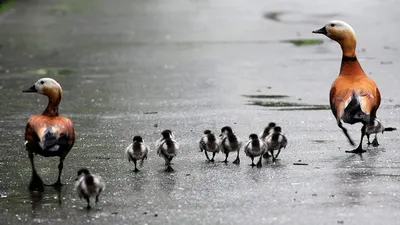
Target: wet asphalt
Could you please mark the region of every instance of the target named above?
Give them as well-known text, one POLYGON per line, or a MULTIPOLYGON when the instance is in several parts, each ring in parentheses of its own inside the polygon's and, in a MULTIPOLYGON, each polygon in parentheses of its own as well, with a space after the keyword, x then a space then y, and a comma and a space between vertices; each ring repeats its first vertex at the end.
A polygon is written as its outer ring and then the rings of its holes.
MULTIPOLYGON (((397 26, 400 20, 400 4, 396 1, 327 1, 309 2, 289 0, 285 1, 174 1, 37 0, 17 2, 14 7, 0 14, 0 153, 0 206, 1 224, 251 224, 396 224, 400 218, 400 169, 399 132, 379 134, 381 146, 369 148, 362 156, 345 154, 351 147, 337 126, 328 106, 329 89, 339 70, 341 54, 339 46, 325 37, 310 33, 332 19, 342 19, 354 27, 358 38, 358 57, 366 73, 374 79, 381 90, 382 103, 377 115, 386 126, 400 127, 399 108, 400 62, 397 26), (64 93, 59 112, 73 119, 77 137, 75 145, 66 159, 62 180, 65 184, 60 191, 47 186, 43 193, 30 193, 27 189, 31 173, 28 157, 23 145, 24 128, 28 117, 44 110, 47 100, 44 96, 23 94, 22 89, 31 86, 39 77, 52 77, 62 85, 64 93), (206 128, 217 132, 228 124, 241 139, 246 140, 250 133, 259 133, 271 120, 281 125, 290 142, 276 163, 264 159, 262 169, 249 167, 250 161, 242 152, 240 166, 232 164, 235 155, 230 156, 228 164, 207 162, 197 143, 206 128), (85 208, 85 202, 78 199, 74 189, 75 171, 84 166, 102 176, 106 183, 106 190, 100 198, 100 203, 88 212, 85 208), (165 128, 173 130, 182 147, 174 162, 175 173, 164 173, 164 161, 157 156, 154 143, 165 128), (152 151, 140 172, 136 174, 124 155, 125 147, 129 145, 133 135, 141 135, 152 151), (321 39, 321 44, 295 46, 290 40, 321 39), (300 162, 308 165, 293 165, 300 162)), ((57 159, 36 158, 38 171, 46 183, 54 183, 57 173, 57 159)), ((348 126, 352 137, 358 141, 360 125, 348 126)), ((217 161, 225 159, 222 155, 217 155, 217 161)))

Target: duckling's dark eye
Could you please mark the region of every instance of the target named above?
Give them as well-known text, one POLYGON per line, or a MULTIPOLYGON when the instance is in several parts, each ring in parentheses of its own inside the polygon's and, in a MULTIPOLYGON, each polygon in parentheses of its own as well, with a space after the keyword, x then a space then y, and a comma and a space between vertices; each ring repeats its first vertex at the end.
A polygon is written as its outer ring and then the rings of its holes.
POLYGON ((42 81, 41 80, 40 84, 44 84, 46 82, 42 81))
POLYGON ((331 22, 330 26, 333 27, 336 25, 332 23, 331 22))

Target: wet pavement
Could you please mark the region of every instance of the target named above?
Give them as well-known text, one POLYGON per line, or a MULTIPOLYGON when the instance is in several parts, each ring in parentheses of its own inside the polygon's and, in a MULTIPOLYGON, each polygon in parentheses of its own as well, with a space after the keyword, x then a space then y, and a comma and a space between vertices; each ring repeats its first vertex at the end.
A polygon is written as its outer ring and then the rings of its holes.
MULTIPOLYGON (((379 85, 382 95, 382 105, 377 114, 386 126, 399 127, 400 45, 396 28, 400 20, 400 4, 396 1, 327 1, 309 2, 289 0, 285 1, 195 1, 65 0, 22 1, 0 16, 0 146, 0 213, 3 224, 242 224, 394 224, 400 219, 400 169, 399 132, 380 134, 381 147, 369 149, 363 156, 344 154, 350 147, 327 108, 329 88, 338 72, 341 55, 340 46, 324 37, 310 33, 332 19, 340 19, 352 24, 358 38, 358 56, 364 69, 379 85), (48 186, 43 194, 29 193, 30 165, 23 143, 24 126, 30 116, 43 110, 47 102, 44 96, 23 94, 21 90, 32 85, 39 77, 51 76, 63 86, 64 94, 59 111, 74 121, 77 138, 74 148, 66 158, 62 181, 66 184, 59 191, 48 186), (241 154, 241 166, 232 165, 234 156, 229 157, 230 163, 207 163, 197 144, 204 129, 210 129, 217 133, 222 126, 229 125, 244 141, 252 132, 259 133, 271 120, 281 125, 289 140, 288 148, 282 152, 278 162, 265 161, 262 169, 250 168, 250 159, 241 154), (78 199, 74 189, 75 171, 84 166, 102 176, 106 183, 106 189, 96 207, 89 211, 85 209, 85 202, 78 199), (163 160, 156 155, 154 144, 163 129, 172 129, 182 148, 174 162, 175 173, 165 174, 163 160), (124 149, 138 133, 153 149, 140 173, 133 174, 133 167, 124 156, 124 149), (291 40, 318 39, 314 44, 296 46, 291 40), (308 166, 292 165, 300 160, 308 166)), ((36 158, 38 170, 46 183, 54 182, 57 174, 57 159, 36 158)), ((360 126, 348 127, 353 138, 358 139, 360 126)), ((223 160, 223 155, 217 155, 217 160, 223 160)))

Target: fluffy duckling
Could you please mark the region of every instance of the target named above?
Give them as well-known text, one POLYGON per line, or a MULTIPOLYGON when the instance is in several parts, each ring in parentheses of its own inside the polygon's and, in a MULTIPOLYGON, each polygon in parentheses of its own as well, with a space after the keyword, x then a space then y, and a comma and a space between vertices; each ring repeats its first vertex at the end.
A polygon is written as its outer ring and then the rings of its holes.
POLYGON ((141 160, 140 165, 142 168, 144 160, 147 159, 148 151, 149 153, 150 149, 149 146, 144 143, 143 140, 141 136, 134 136, 133 139, 133 143, 130 144, 126 149, 126 154, 128 158, 129 162, 133 161, 135 166, 134 172, 139 172, 139 170, 137 168, 137 161, 140 160, 141 160))
POLYGON ((174 136, 171 130, 165 130, 161 133, 162 137, 162 138, 156 142, 157 150, 157 154, 165 159, 165 163, 167 167, 165 170, 167 172, 172 172, 174 171, 172 167, 171 168, 171 163, 172 159, 176 156, 178 149, 179 151, 179 146, 178 141, 174 140, 174 136))
POLYGON ((220 144, 214 133, 213 133, 209 130, 205 130, 204 132, 204 136, 200 139, 199 143, 199 147, 201 152, 204 151, 206 157, 209 162, 214 162, 214 158, 216 154, 220 151, 220 144), (210 159, 207 152, 212 152, 213 154, 212 158, 210 159))
POLYGON ((266 137, 270 135, 273 129, 276 125, 276 123, 272 122, 270 122, 267 127, 265 127, 264 131, 259 135, 261 140, 265 141, 266 137))
MULTIPOLYGON (((266 137, 270 135, 273 129, 276 125, 276 123, 272 122, 270 122, 267 127, 265 127, 264 131, 259 135, 261 140, 264 142, 265 142, 266 137)), ((268 158, 272 156, 270 154, 267 150, 263 156, 263 158, 268 158)))
POLYGON ((75 187, 78 195, 80 199, 84 198, 87 202, 87 209, 91 208, 90 203, 90 197, 95 197, 95 203, 97 204, 99 200, 99 196, 101 192, 105 190, 105 184, 103 180, 100 176, 96 175, 90 173, 88 169, 84 168, 83 168, 78 171, 78 176, 76 179, 75 187))
POLYGON ((47 96, 49 100, 47 107, 42 114, 32 116, 27 123, 25 131, 25 146, 28 153, 32 169, 32 178, 29 187, 30 190, 44 191, 43 182, 37 173, 34 164, 34 154, 38 154, 45 157, 60 157, 58 168, 58 179, 52 186, 61 186, 61 177, 63 166, 63 162, 73 145, 75 140, 75 136, 73 124, 71 120, 63 116, 59 116, 58 108, 62 95, 62 88, 54 79, 48 78, 41 78, 31 87, 23 91, 27 93, 38 93, 47 96))
POLYGON ((262 156, 263 156, 267 149, 266 145, 264 141, 260 140, 256 134, 250 134, 249 138, 250 140, 245 144, 244 151, 247 156, 251 158, 252 162, 251 166, 253 167, 257 165, 255 164, 254 163, 254 158, 260 156, 259 161, 258 159, 257 166, 258 168, 262 167, 262 156))
POLYGON ((381 103, 381 96, 378 88, 375 82, 365 74, 356 56, 356 38, 355 33, 352 27, 343 21, 333 20, 320 29, 312 32, 325 35, 335 41, 341 46, 343 55, 341 63, 340 73, 332 85, 330 92, 330 104, 332 112, 336 118, 339 129, 340 127, 352 146, 354 143, 349 135, 346 128, 343 127, 342 122, 350 124, 361 123, 363 124, 361 131, 361 139, 357 148, 351 151, 345 151, 348 153, 361 153, 365 152, 362 147, 363 138, 366 133, 366 126, 372 126, 376 117, 376 113, 381 103))
POLYGON ((235 164, 240 164, 239 153, 242 143, 240 139, 234 134, 231 127, 227 126, 226 126, 221 129, 221 145, 222 151, 226 156, 224 161, 222 162, 228 163, 227 159, 229 155, 230 152, 237 152, 237 156, 235 160, 232 162, 235 164))
POLYGON ((282 130, 280 126, 276 126, 273 131, 266 139, 267 148, 271 155, 272 155, 273 161, 275 161, 279 155, 282 148, 286 148, 287 144, 287 139, 282 132, 282 130), (274 150, 278 150, 278 152, 275 156, 274 154, 274 150))
POLYGON ((368 124, 366 127, 366 134, 368 142, 368 146, 372 144, 373 147, 378 147, 379 145, 377 138, 377 134, 379 133, 383 133, 386 131, 393 131, 398 129, 391 127, 389 127, 385 128, 381 122, 376 118, 375 118, 373 124, 368 124), (371 134, 375 134, 375 137, 372 143, 370 141, 370 136, 371 134))

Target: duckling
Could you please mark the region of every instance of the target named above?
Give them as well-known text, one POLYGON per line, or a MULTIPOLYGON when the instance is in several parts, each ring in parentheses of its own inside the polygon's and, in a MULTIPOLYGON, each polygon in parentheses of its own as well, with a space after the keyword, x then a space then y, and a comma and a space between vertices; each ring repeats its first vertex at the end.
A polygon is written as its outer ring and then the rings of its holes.
POLYGON ((41 78, 31 87, 23 91, 27 93, 38 93, 47 96, 49 100, 47 107, 42 114, 32 116, 27 123, 25 131, 25 146, 29 157, 32 170, 32 178, 29 187, 31 191, 35 190, 39 191, 43 191, 44 189, 42 180, 37 173, 34 164, 34 154, 38 154, 45 157, 60 157, 58 168, 58 179, 52 186, 62 186, 61 177, 63 166, 63 161, 73 146, 75 139, 75 135, 73 123, 69 118, 59 115, 58 108, 62 95, 62 88, 54 79, 48 78, 41 78))
POLYGON ((373 124, 368 124, 366 128, 366 134, 368 142, 367 144, 370 145, 372 144, 373 147, 378 147, 379 145, 377 138, 377 134, 379 133, 383 133, 386 131, 393 131, 398 129, 391 127, 389 127, 385 128, 381 122, 376 117, 373 124), (370 136, 371 134, 375 134, 375 137, 371 144, 370 140, 370 136))
POLYGON ((84 198, 87 202, 87 208, 89 209, 91 208, 90 203, 90 197, 95 197, 95 203, 97 204, 99 200, 99 196, 101 192, 105 190, 105 184, 103 180, 100 176, 92 174, 91 174, 87 168, 83 168, 78 171, 78 177, 76 178, 75 187, 78 195, 80 199, 84 198))
POLYGON ((179 144, 175 139, 174 141, 174 136, 171 130, 165 130, 161 133, 162 137, 162 138, 156 142, 157 150, 157 154, 165 159, 166 164, 167 168, 164 170, 167 172, 172 172, 174 171, 172 167, 171 168, 171 163, 172 159, 176 156, 177 152, 179 149, 179 144))
POLYGON ((206 157, 209 162, 214 162, 214 158, 217 152, 218 153, 220 150, 220 144, 214 133, 213 133, 209 130, 205 130, 204 132, 204 136, 200 139, 199 143, 199 147, 201 152, 204 151, 206 157), (210 159, 207 152, 212 152, 213 154, 212 158, 210 159))
POLYGON ((249 138, 250 140, 245 144, 244 151, 247 156, 251 158, 252 162, 251 166, 253 167, 256 166, 256 164, 254 164, 254 157, 256 157, 260 156, 259 161, 258 159, 257 166, 259 168, 263 167, 262 166, 262 156, 263 156, 267 149, 266 145, 264 141, 260 140, 256 134, 250 134, 249 138))
POLYGON ((221 129, 221 136, 220 134, 221 139, 221 143, 222 151, 226 156, 224 161, 222 162, 228 163, 227 159, 230 152, 237 152, 237 156, 235 160, 232 162, 235 164, 240 164, 239 152, 242 145, 241 139, 237 137, 233 132, 231 127, 227 126, 226 126, 221 129))
MULTIPOLYGON (((260 138, 264 143, 266 138, 271 133, 273 129, 276 125, 276 123, 272 122, 270 122, 267 127, 265 127, 264 131, 260 134, 260 138)), ((270 153, 268 152, 270 151, 266 151, 264 155, 263 154, 263 158, 267 158, 271 157, 270 153)))
POLYGON ((362 142, 365 135, 367 126, 372 126, 376 117, 376 113, 381 103, 381 94, 375 82, 365 74, 356 56, 356 38, 355 33, 352 27, 343 21, 333 20, 320 29, 312 32, 314 33, 323 34, 335 41, 341 46, 343 55, 339 75, 333 83, 330 92, 330 105, 338 126, 344 133, 351 145, 355 145, 352 139, 349 135, 346 128, 342 126, 342 121, 349 124, 362 123, 360 143, 356 149, 345 152, 350 153, 355 153, 360 154, 366 151, 362 147, 362 142))
POLYGON ((266 139, 267 148, 271 155, 272 155, 273 161, 275 161, 279 155, 281 151, 282 148, 286 148, 287 144, 287 139, 283 133, 282 134, 282 130, 280 126, 276 126, 273 131, 266 139), (278 152, 274 157, 274 150, 278 150, 278 152))
POLYGON ((133 143, 130 144, 126 149, 126 154, 128 158, 129 162, 133 161, 135 166, 134 172, 139 172, 139 170, 137 168, 137 160, 141 160, 140 165, 142 168, 144 160, 147 159, 148 151, 149 153, 150 149, 149 146, 144 143, 142 137, 140 136, 134 136, 133 139, 133 143))

